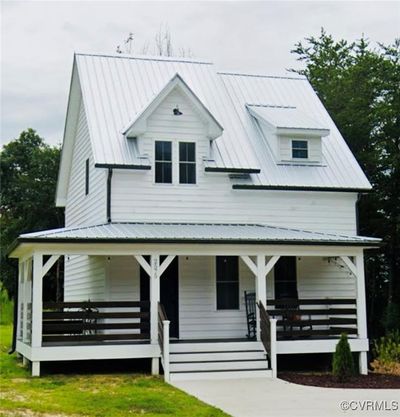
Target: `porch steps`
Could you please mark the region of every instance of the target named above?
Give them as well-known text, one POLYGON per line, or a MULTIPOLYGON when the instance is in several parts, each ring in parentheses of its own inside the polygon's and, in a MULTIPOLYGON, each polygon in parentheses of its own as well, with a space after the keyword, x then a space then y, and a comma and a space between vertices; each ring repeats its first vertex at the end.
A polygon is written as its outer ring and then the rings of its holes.
POLYGON ((246 378, 265 377, 271 377, 272 373, 268 366, 268 363, 264 349, 260 342, 252 341, 224 342, 219 341, 217 342, 206 342, 170 343, 170 381, 188 380, 211 379, 246 378))

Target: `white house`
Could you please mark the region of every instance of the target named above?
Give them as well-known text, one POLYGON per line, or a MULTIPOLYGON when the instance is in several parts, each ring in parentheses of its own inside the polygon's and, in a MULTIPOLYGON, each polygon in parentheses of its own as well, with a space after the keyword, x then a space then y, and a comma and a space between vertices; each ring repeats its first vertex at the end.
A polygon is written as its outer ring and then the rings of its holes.
POLYGON ((276 76, 218 72, 212 63, 178 58, 75 54, 56 199, 57 206, 65 208, 65 228, 21 235, 9 255, 19 259, 19 286, 17 352, 32 363, 32 375, 39 375, 41 361, 129 358, 152 358, 152 373, 158 374, 160 358, 166 379, 275 376, 280 354, 333 352, 341 332, 347 332, 352 350, 359 353, 360 372, 367 373, 367 338, 363 252, 379 245, 380 239, 357 236, 356 204, 359 193, 370 191, 371 186, 323 105, 306 79, 298 75, 276 76), (42 303, 42 280, 61 255, 65 260, 64 303, 42 303))

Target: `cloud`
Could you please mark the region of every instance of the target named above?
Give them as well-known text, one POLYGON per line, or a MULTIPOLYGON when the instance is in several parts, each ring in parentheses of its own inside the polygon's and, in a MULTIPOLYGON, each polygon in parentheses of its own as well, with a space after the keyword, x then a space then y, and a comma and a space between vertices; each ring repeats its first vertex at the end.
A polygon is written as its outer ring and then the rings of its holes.
POLYGON ((1 81, 2 87, 1 138, 3 142, 18 136, 25 127, 33 127, 49 142, 55 144, 60 142, 63 133, 73 51, 98 52, 114 52, 117 45, 123 42, 129 32, 134 32, 134 51, 139 53, 144 42, 152 41, 161 24, 168 23, 176 49, 182 47, 191 49, 197 57, 212 61, 221 69, 249 72, 280 73, 286 68, 299 66, 290 51, 295 43, 307 36, 318 33, 322 25, 337 38, 356 39, 363 33, 373 40, 389 43, 395 38, 400 17, 400 4, 396 2, 315 2, 292 1, 234 2, 121 2, 116 1, 78 2, 29 2, 2 2, 2 41, 1 81))

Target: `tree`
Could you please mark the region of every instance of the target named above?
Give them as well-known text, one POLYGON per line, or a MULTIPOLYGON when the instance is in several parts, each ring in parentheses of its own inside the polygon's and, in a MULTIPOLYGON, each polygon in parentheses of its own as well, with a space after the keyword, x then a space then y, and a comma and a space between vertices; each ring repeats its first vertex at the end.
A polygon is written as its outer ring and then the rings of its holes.
POLYGON ((63 223, 63 211, 55 207, 55 195, 60 155, 60 148, 47 145, 41 137, 32 129, 27 129, 20 134, 19 138, 10 142, 3 147, 0 154, 1 159, 0 164, 1 188, 0 194, 1 200, 0 208, 1 246, 1 266, 0 279, 11 296, 15 295, 15 267, 6 256, 7 249, 21 233, 32 232, 47 229, 62 227, 63 223))
POLYGON ((382 330, 382 318, 384 306, 389 303, 400 303, 400 111, 400 38, 391 45, 378 44, 377 48, 372 48, 368 39, 364 38, 352 43, 342 40, 336 41, 322 29, 319 37, 308 37, 304 42, 298 42, 292 52, 297 55, 297 59, 304 64, 305 68, 293 71, 306 76, 329 112, 373 186, 373 192, 361 195, 359 203, 359 234, 383 237, 384 245, 381 250, 366 253, 366 268, 369 327, 372 332, 382 330))
POLYGON ((344 332, 340 338, 336 346, 334 354, 333 353, 332 370, 333 375, 337 378, 339 382, 346 382, 350 378, 356 374, 355 369, 354 362, 347 336, 344 332))

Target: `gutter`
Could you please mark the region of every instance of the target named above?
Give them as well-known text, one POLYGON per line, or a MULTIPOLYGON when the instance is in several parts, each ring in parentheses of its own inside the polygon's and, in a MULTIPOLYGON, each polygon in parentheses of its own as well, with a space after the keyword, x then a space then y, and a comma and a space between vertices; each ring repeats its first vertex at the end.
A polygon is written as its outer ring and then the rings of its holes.
POLYGON ((106 204, 107 222, 110 223, 111 223, 111 192, 112 180, 113 168, 109 167, 108 169, 107 184, 107 199, 106 204))

